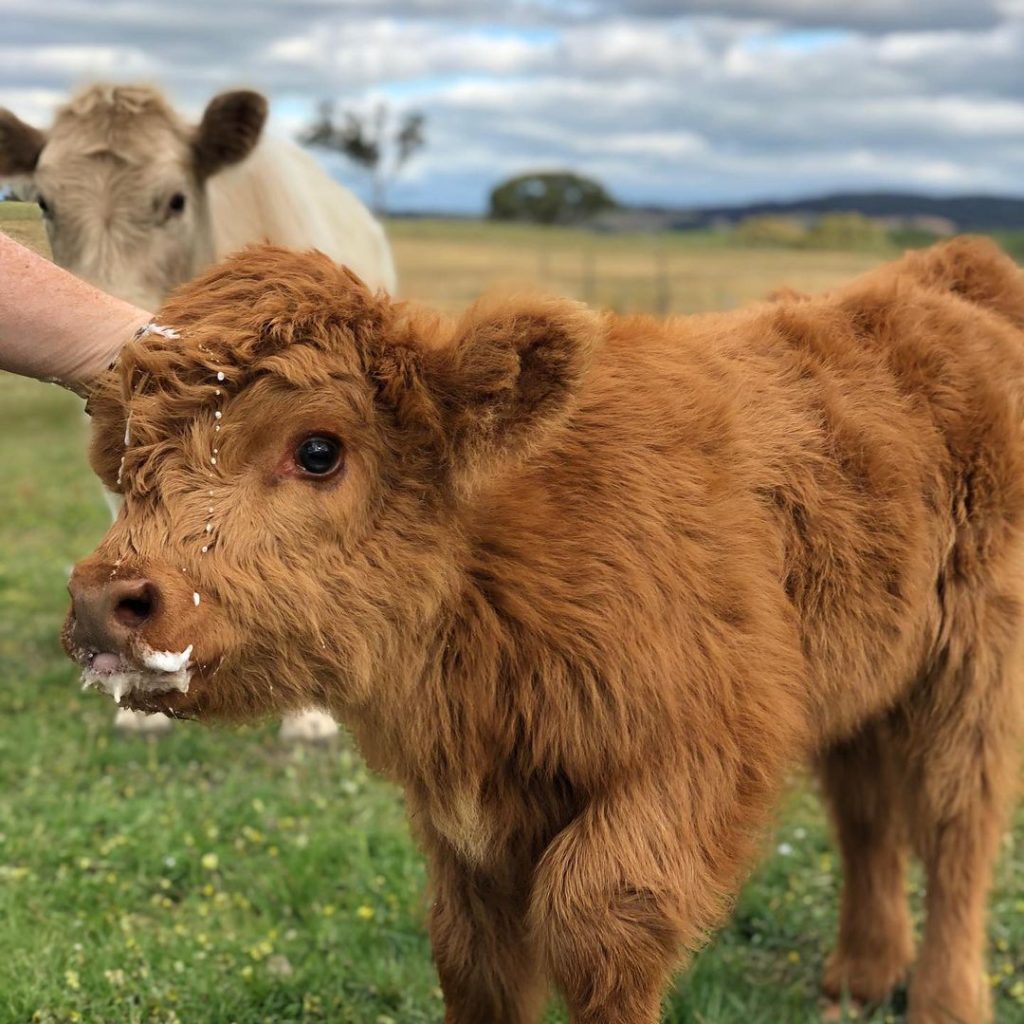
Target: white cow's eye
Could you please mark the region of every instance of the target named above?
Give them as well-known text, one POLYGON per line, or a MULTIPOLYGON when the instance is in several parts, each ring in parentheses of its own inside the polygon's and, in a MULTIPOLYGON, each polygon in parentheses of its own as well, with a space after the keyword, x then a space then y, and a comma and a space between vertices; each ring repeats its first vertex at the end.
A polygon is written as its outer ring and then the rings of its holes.
POLYGON ((44 216, 50 216, 51 212, 51 208, 45 199, 41 195, 37 199, 37 205, 44 216))
POLYGON ((184 193, 176 192, 171 197, 168 204, 169 213, 178 214, 184 211, 186 204, 186 197, 184 193))

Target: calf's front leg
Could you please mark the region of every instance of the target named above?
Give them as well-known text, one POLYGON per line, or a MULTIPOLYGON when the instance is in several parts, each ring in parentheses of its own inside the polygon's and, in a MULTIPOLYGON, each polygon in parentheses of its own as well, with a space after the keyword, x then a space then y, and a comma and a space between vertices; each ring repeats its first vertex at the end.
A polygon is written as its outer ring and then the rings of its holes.
POLYGON ((543 1007, 544 983, 526 929, 526 888, 510 880, 496 881, 465 861, 453 851, 435 847, 429 852, 428 863, 432 894, 428 926, 446 1009, 445 1024, 535 1024, 543 1007))
POLYGON ((688 945, 693 945, 720 910, 716 896, 705 889, 700 858, 693 855, 682 828, 642 795, 590 807, 555 839, 544 855, 535 876, 530 907, 531 930, 539 946, 547 973, 564 995, 573 1024, 658 1024, 663 994, 688 945))

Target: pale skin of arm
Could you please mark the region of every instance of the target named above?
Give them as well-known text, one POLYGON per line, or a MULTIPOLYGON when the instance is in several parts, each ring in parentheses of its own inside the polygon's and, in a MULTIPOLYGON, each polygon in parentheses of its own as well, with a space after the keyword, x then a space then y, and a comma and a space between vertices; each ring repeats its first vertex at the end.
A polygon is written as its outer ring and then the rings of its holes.
POLYGON ((59 383, 84 397, 90 381, 107 368, 136 330, 151 320, 151 314, 100 291, 54 265, 0 232, 0 370, 59 383))

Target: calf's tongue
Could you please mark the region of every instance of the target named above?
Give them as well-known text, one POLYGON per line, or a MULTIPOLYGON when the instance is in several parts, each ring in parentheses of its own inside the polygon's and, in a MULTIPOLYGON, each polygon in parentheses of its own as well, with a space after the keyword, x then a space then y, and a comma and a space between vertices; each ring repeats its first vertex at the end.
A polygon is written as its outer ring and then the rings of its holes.
POLYGON ((120 656, 110 653, 101 653, 94 656, 89 666, 92 671, 98 674, 109 674, 118 670, 121 664, 120 656))
POLYGON ((109 694, 119 704, 123 695, 138 691, 142 693, 162 693, 174 690, 187 693, 190 682, 189 660, 193 649, 189 644, 183 651, 155 651, 143 646, 142 667, 126 662, 122 656, 108 651, 94 654, 83 667, 82 682, 84 689, 97 688, 109 694))

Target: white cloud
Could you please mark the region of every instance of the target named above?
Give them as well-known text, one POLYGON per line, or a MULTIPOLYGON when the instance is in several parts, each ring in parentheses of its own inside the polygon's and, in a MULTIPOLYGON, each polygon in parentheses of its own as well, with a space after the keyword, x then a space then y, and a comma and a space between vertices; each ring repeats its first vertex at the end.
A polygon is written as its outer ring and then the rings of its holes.
POLYGON ((740 19, 763 20, 793 26, 815 28, 848 28, 875 33, 904 28, 922 29, 985 28, 996 24, 1002 16, 1002 6, 998 0, 866 0, 842 3, 831 0, 681 0, 635 0, 625 3, 614 0, 588 0, 583 9, 590 13, 630 13, 655 17, 669 17, 684 12, 690 14, 700 13, 740 19))
MULTIPOLYGON (((571 166, 603 176, 612 190, 636 201, 683 203, 857 187, 916 187, 952 190, 1024 190, 1024 0, 868 0, 842 6, 829 0, 519 0, 499 8, 469 0, 296 0, 221 0, 119 0, 100 6, 89 0, 6 0, 0 48, 0 103, 43 125, 70 88, 93 77, 161 81, 188 115, 196 117, 211 94, 225 87, 250 84, 269 93, 276 130, 293 134, 323 96, 365 105, 380 96, 427 112, 429 148, 414 160, 396 194, 398 203, 467 207, 480 204, 488 188, 502 176, 534 166, 571 166)), ((359 184, 359 172, 345 168, 345 180, 359 184)))

